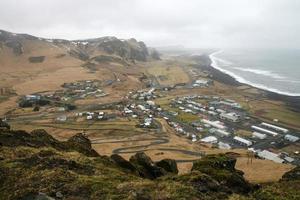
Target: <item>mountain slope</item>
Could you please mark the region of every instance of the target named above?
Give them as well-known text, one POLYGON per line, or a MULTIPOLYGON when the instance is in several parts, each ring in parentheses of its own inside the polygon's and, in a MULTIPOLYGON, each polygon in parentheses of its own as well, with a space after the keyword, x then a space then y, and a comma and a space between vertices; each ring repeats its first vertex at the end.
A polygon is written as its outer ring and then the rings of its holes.
POLYGON ((202 199, 206 200, 221 199, 298 199, 300 183, 299 176, 295 176, 300 169, 294 170, 280 182, 269 184, 260 188, 245 181, 241 172, 235 169, 236 159, 224 154, 205 157, 195 162, 192 172, 184 175, 176 175, 176 165, 172 164, 172 160, 167 160, 155 163, 142 152, 131 157, 129 162, 117 155, 109 157, 99 155, 91 149, 90 142, 84 135, 79 134, 64 142, 59 142, 42 130, 36 130, 29 134, 23 131, 13 131, 2 127, 0 131, 0 199, 117 199, 202 199))

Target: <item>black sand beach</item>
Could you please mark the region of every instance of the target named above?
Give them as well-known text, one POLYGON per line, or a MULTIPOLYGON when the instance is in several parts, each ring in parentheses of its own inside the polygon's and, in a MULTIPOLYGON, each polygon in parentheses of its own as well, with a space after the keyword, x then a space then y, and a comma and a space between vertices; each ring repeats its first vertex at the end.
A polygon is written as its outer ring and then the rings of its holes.
MULTIPOLYGON (((199 63, 199 67, 204 70, 208 71, 212 76, 213 79, 217 81, 228 85, 235 86, 239 86, 246 85, 246 84, 241 83, 239 82, 229 75, 222 72, 217 69, 216 69, 211 66, 212 62, 208 55, 201 55, 199 56, 193 56, 193 59, 197 61, 199 63)), ((291 109, 295 111, 300 112, 300 96, 289 96, 272 92, 269 91, 256 88, 257 89, 267 98, 272 100, 276 100, 285 102, 290 108, 291 109)), ((254 86, 248 85, 247 86, 253 87, 254 86)))

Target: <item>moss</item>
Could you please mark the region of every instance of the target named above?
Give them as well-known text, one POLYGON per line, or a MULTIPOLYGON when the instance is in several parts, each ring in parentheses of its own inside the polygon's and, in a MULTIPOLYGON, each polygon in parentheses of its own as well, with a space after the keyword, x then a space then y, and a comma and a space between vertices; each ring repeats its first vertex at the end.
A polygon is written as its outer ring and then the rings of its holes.
MULTIPOLYGON (((234 169, 235 160, 223 154, 204 157, 203 159, 195 163, 194 170, 190 173, 182 175, 172 175, 162 176, 153 180, 141 178, 133 173, 128 173, 109 158, 105 156, 100 156, 92 157, 78 152, 75 148, 71 151, 64 151, 58 148, 50 146, 42 140, 53 140, 41 132, 37 132, 40 138, 39 144, 43 143, 47 145, 43 146, 34 146, 8 145, 0 147, 0 200, 5 199, 20 199, 25 196, 34 196, 40 192, 44 193, 49 196, 56 198, 56 193, 59 192, 63 195, 63 199, 173 199, 194 199, 215 200, 220 199, 241 200, 248 200, 259 199, 264 200, 275 199, 280 199, 295 200, 300 198, 300 180, 282 180, 281 182, 265 185, 260 189, 252 193, 244 193, 249 185, 242 177, 241 173, 234 169)), ((88 145, 88 141, 81 137, 73 138, 75 143, 80 140, 88 145)), ((28 144, 32 141, 27 138, 25 143, 19 138, 21 144, 28 144)), ((150 159, 144 158, 143 160, 151 165, 153 164, 150 159)), ((19 132, 21 136, 26 138, 29 135, 23 132, 19 132)), ((7 133, 3 133, 0 138, 7 138, 7 133)), ((12 142, 10 139, 5 141, 12 142)))

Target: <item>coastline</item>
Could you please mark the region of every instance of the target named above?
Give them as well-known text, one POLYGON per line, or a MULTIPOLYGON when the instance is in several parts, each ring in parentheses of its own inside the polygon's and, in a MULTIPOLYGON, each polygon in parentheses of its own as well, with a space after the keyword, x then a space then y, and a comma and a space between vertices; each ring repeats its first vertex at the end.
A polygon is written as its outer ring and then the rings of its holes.
POLYGON ((197 60, 201 61, 201 68, 211 73, 213 77, 213 79, 222 83, 233 86, 241 86, 246 85, 250 87, 258 89, 261 93, 265 95, 266 98, 273 100, 283 101, 284 102, 293 110, 300 112, 300 96, 293 96, 273 91, 271 91, 267 89, 259 87, 256 87, 255 84, 251 84, 246 81, 241 81, 241 79, 239 79, 232 73, 222 69, 217 66, 212 58, 212 56, 219 52, 213 52, 215 53, 198 56, 195 56, 197 60))

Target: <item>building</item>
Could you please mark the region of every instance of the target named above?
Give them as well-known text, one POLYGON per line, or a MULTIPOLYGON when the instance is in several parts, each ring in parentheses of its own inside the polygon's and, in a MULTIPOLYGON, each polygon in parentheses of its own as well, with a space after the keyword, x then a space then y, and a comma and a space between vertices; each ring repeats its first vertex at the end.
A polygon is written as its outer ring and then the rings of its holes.
POLYGON ((220 116, 221 119, 230 120, 228 121, 236 122, 240 120, 240 116, 237 114, 233 112, 229 112, 231 113, 221 113, 220 116))
POLYGON ((268 130, 257 126, 252 125, 254 126, 251 126, 251 128, 257 131, 258 131, 269 134, 269 135, 276 136, 279 134, 273 131, 268 130))
POLYGON ((241 105, 233 101, 225 100, 227 101, 220 101, 219 104, 221 104, 232 107, 233 108, 241 108, 241 105))
POLYGON ((285 161, 279 157, 279 155, 269 151, 265 150, 261 151, 260 150, 257 154, 259 157, 264 159, 271 160, 277 163, 282 163, 285 161))
POLYGON ((218 141, 219 140, 215 137, 213 136, 210 136, 206 137, 200 140, 202 142, 209 143, 214 144, 212 143, 217 143, 218 141))
POLYGON ((65 122, 67 120, 67 116, 65 115, 64 115, 57 117, 56 120, 61 122, 65 122))
POLYGON ((229 144, 225 143, 224 143, 220 141, 218 144, 218 148, 221 149, 231 149, 231 146, 229 144))
POLYGON ((290 130, 281 127, 270 124, 263 122, 260 124, 265 127, 273 129, 277 131, 283 132, 284 133, 288 133, 289 131, 290 130))
POLYGON ((231 133, 225 131, 220 129, 217 129, 215 132, 215 134, 221 137, 227 137, 231 135, 231 133))
POLYGON ((238 142, 238 143, 243 145, 250 146, 252 145, 252 142, 248 140, 238 136, 236 136, 232 139, 237 142, 238 142))
POLYGON ((195 134, 192 134, 192 142, 196 142, 197 140, 197 138, 195 134))
POLYGON ((40 100, 41 98, 41 96, 39 95, 26 95, 25 98, 27 100, 40 100))
POLYGON ((254 131, 252 134, 253 137, 261 139, 265 139, 267 137, 266 134, 264 134, 257 132, 254 131))
POLYGON ((124 113, 127 114, 131 114, 133 111, 127 108, 124 108, 124 113))
POLYGON ((225 129, 227 128, 223 125, 222 125, 220 121, 212 121, 204 119, 202 119, 201 122, 204 122, 202 123, 207 124, 218 129, 225 129))
POLYGON ((288 134, 284 136, 285 139, 291 142, 297 142, 299 139, 299 137, 288 134))

